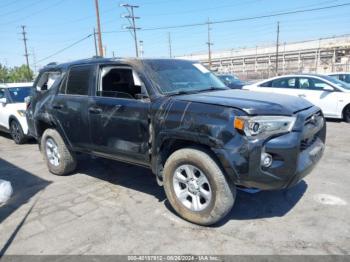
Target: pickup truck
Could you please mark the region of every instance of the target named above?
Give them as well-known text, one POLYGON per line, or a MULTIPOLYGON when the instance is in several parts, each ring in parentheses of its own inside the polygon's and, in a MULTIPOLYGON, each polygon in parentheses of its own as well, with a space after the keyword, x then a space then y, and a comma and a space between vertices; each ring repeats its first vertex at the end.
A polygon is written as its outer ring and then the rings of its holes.
POLYGON ((30 132, 38 141, 50 172, 56 175, 67 175, 76 169, 76 153, 84 153, 143 166, 152 170, 159 184, 163 186, 169 202, 177 213, 186 220, 202 225, 214 224, 228 214, 234 204, 237 187, 271 190, 286 189, 295 185, 311 172, 323 154, 325 145, 326 126, 322 111, 306 100, 296 97, 229 89, 213 74, 198 62, 173 59, 117 59, 94 58, 62 64, 50 64, 41 70, 33 86, 33 95, 26 113, 30 132))

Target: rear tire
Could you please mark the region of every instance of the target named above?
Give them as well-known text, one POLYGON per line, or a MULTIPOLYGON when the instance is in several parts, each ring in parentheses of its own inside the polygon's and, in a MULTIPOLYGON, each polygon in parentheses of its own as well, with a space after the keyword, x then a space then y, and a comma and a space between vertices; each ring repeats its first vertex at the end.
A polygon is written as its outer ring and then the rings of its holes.
POLYGON ((344 110, 343 114, 344 120, 345 122, 350 123, 350 105, 347 105, 344 110))
POLYGON ((164 188, 169 202, 176 212, 183 218, 191 222, 201 225, 211 225, 217 222, 226 216, 231 209, 234 203, 236 194, 236 189, 234 185, 227 180, 221 169, 213 158, 206 152, 198 149, 190 148, 186 148, 175 151, 166 161, 163 174, 164 188))
POLYGON ((17 120, 12 120, 10 123, 10 134, 12 138, 16 144, 23 144, 26 142, 27 138, 24 133, 22 128, 20 124, 17 120))
POLYGON ((69 150, 66 145, 64 141, 60 135, 56 130, 52 129, 47 129, 42 136, 41 143, 41 151, 47 164, 48 168, 50 172, 56 175, 62 176, 67 175, 73 172, 76 168, 76 159, 74 153, 69 150))

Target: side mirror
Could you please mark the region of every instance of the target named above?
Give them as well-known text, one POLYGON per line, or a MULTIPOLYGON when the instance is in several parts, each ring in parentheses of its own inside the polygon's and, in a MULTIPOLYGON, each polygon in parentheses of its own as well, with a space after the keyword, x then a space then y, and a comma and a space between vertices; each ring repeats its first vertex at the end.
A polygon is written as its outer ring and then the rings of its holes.
POLYGON ((325 91, 332 92, 334 91, 334 88, 330 86, 326 86, 322 89, 325 91))
POLYGON ((3 105, 7 104, 7 99, 5 98, 0 98, 0 104, 4 104, 3 105))

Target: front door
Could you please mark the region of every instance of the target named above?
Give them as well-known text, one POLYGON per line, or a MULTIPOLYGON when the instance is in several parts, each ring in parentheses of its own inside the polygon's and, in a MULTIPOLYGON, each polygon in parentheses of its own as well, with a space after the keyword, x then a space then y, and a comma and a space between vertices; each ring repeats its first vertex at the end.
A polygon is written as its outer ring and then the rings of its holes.
POLYGON ((131 68, 111 66, 112 67, 102 67, 100 71, 100 78, 94 95, 89 106, 90 129, 92 142, 92 148, 98 154, 108 155, 110 157, 126 161, 137 162, 141 164, 146 164, 149 160, 148 154, 149 144, 149 118, 148 118, 150 103, 148 99, 144 99, 142 95, 141 86, 136 86, 134 78, 136 74, 131 68))
POLYGON ((337 116, 337 109, 339 97, 342 94, 339 92, 335 92, 336 90, 331 86, 327 83, 319 79, 310 77, 301 77, 298 79, 299 87, 299 91, 298 95, 304 98, 312 103, 317 106, 321 108, 325 116, 332 117, 337 116))

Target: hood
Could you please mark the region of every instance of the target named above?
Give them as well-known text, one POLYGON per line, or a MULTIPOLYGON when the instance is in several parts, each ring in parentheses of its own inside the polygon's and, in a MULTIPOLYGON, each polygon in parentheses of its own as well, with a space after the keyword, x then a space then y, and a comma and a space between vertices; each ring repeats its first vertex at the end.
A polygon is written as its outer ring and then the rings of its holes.
POLYGON ((311 107, 314 105, 302 98, 278 94, 257 92, 238 90, 225 90, 223 91, 215 91, 202 93, 177 96, 177 99, 190 102, 196 102, 215 105, 218 105, 236 108, 242 110, 250 115, 292 115, 297 112, 311 107))

